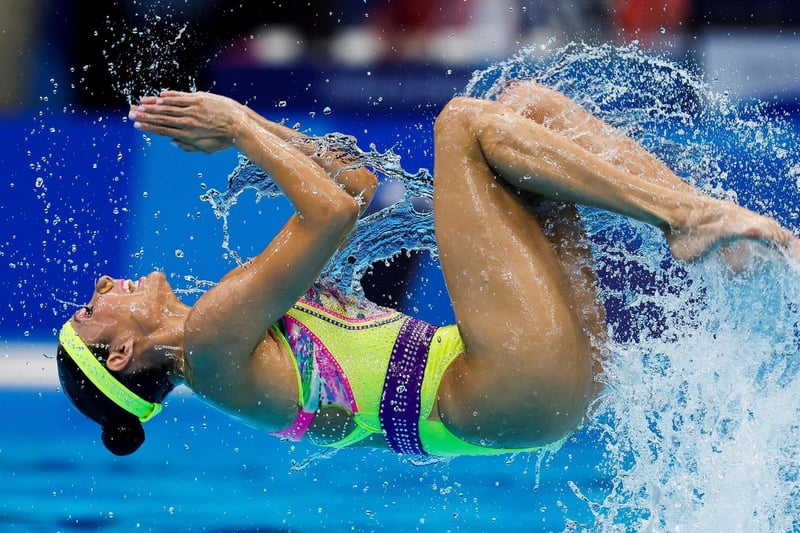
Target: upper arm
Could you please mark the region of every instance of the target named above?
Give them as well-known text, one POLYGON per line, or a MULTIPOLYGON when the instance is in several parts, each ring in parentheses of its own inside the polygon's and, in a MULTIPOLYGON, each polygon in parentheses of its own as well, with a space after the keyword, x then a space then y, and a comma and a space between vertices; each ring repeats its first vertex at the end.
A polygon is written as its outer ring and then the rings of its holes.
POLYGON ((300 298, 317 279, 321 270, 349 232, 357 218, 359 207, 355 200, 347 195, 336 208, 322 201, 320 218, 309 219, 296 214, 292 216, 268 246, 256 257, 227 274, 219 283, 200 298, 191 311, 185 326, 188 355, 195 376, 200 372, 232 374, 239 373, 250 364, 248 359, 266 331, 300 298))
POLYGON ((359 213, 359 206, 356 200, 331 179, 331 167, 326 167, 282 137, 287 131, 263 119, 229 98, 209 94, 177 95, 165 93, 162 103, 148 106, 149 112, 136 117, 144 129, 172 137, 188 146, 208 151, 234 146, 269 174, 296 210, 272 242, 254 259, 235 269, 197 301, 185 322, 185 340, 188 359, 196 376, 201 370, 232 375, 249 369, 249 358, 268 328, 287 311, 315 280, 331 256, 352 228, 359 213))

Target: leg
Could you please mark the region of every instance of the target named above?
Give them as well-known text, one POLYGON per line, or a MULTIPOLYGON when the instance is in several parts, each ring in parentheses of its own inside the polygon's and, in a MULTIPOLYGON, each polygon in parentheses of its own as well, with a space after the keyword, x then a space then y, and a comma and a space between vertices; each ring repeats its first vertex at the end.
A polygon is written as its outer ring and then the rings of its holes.
MULTIPOLYGON (((623 133, 589 113, 581 106, 555 90, 530 81, 518 81, 511 84, 498 96, 497 101, 513 109, 524 116, 560 133, 581 147, 633 175, 642 177, 675 191, 694 192, 693 187, 673 173, 665 164, 623 133)), ((758 260, 747 243, 738 242, 720 247, 720 254, 736 273, 742 271, 754 260, 757 265, 758 260)), ((794 239, 789 238, 788 246, 793 246, 794 239)))
MULTIPOLYGON (((471 132, 476 138, 490 168, 512 186, 558 200, 587 204, 638 219, 660 227, 665 233, 674 256, 680 259, 694 259, 715 245, 741 238, 764 240, 795 252, 798 245, 797 239, 773 220, 755 214, 734 204, 704 196, 686 184, 678 185, 680 179, 673 174, 660 173, 657 179, 628 172, 588 150, 556 131, 520 116, 510 108, 483 101, 460 98, 448 104, 449 110, 456 111, 461 107, 481 108, 480 122, 473 122, 471 132)), ((594 143, 610 145, 607 151, 617 154, 621 161, 640 161, 643 165, 657 167, 657 163, 648 163, 648 159, 654 160, 640 147, 629 151, 628 146, 638 147, 631 141, 619 143, 615 137, 598 135, 594 143)))
POLYGON ((439 400, 439 414, 452 431, 471 441, 490 441, 498 446, 526 446, 553 441, 579 424, 592 394, 592 346, 584 324, 590 314, 584 311, 588 293, 565 268, 565 256, 580 257, 566 239, 550 241, 521 200, 521 190, 564 202, 585 203, 650 222, 664 229, 675 257, 693 258, 723 240, 744 237, 765 239, 788 246, 794 238, 774 222, 731 204, 702 196, 690 188, 676 188, 623 171, 570 140, 501 104, 460 98, 447 105, 437 120, 434 209, 442 266, 467 352, 449 368, 441 384, 439 400))
POLYGON ((597 398, 602 391, 603 385, 602 377, 603 361, 607 354, 607 332, 604 307, 598 296, 596 275, 590 242, 575 204, 562 204, 544 201, 535 209, 534 214, 554 250, 572 291, 573 304, 578 313, 582 330, 587 333, 591 348, 592 356, 594 383, 593 398, 597 398))
POLYGON ((529 81, 520 81, 510 85, 498 96, 497 101, 512 108, 526 117, 564 135, 581 147, 633 175, 642 176, 674 190, 691 191, 692 187, 676 175, 661 161, 653 156, 643 147, 618 130, 589 113, 581 106, 555 90, 529 81))

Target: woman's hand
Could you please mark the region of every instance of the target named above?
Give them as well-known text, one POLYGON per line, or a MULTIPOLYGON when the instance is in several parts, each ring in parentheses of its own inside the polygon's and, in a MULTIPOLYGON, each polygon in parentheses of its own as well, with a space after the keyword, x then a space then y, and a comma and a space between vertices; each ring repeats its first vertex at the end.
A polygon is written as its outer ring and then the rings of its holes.
POLYGON ((246 110, 241 104, 227 97, 203 92, 189 93, 174 91, 164 91, 158 96, 143 97, 139 105, 130 106, 129 118, 134 121, 134 127, 144 132, 172 138, 177 146, 187 151, 200 151, 206 153, 211 153, 231 147, 235 142, 237 125, 241 123, 246 110))

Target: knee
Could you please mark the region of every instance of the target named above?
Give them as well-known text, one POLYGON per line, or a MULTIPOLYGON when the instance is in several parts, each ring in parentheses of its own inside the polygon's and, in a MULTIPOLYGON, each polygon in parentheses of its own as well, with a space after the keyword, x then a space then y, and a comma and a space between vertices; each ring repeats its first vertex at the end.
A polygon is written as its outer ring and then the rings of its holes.
POLYGON ((445 105, 436 118, 434 126, 434 134, 438 136, 444 133, 452 133, 454 127, 459 129, 455 131, 464 131, 464 129, 472 129, 477 111, 482 107, 485 102, 474 98, 466 97, 454 97, 445 105))
POLYGON ((497 102, 512 109, 526 117, 540 123, 544 123, 565 110, 566 99, 560 92, 532 80, 516 80, 507 86, 497 97, 497 102))

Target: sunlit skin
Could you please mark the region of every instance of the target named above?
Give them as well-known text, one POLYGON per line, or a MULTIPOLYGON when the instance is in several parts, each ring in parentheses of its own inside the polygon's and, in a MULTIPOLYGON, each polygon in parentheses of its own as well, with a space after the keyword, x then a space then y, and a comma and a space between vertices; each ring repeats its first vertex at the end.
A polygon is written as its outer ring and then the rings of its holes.
POLYGON ((137 350, 147 354, 159 347, 172 346, 171 342, 182 329, 189 307, 178 300, 162 272, 155 272, 136 281, 116 279, 104 275, 97 280, 92 297, 88 303, 73 315, 72 321, 74 326, 84 339, 92 339, 93 344, 108 344, 110 353, 107 365, 111 370, 120 370, 129 360, 124 356, 132 354, 134 344, 137 350), (121 330, 124 334, 118 335, 121 330))
MULTIPOLYGON (((501 447, 535 446, 554 441, 580 426, 599 391, 606 331, 602 305, 598 302, 589 249, 575 204, 586 204, 622 214, 660 227, 676 259, 694 260, 733 240, 752 239, 795 255, 799 241, 775 222, 734 205, 698 193, 642 148, 555 91, 528 82, 512 85, 495 101, 455 98, 444 107, 435 125, 434 218, 443 273, 466 350, 446 371, 433 414, 464 440, 501 447), (586 134, 569 139, 566 131, 581 131, 586 134)), ((342 162, 329 154, 323 159, 302 144, 286 142, 303 135, 270 121, 237 102, 216 94, 167 91, 131 107, 129 116, 137 130, 170 138, 183 150, 210 153, 234 146, 270 174, 297 211, 259 255, 232 271, 189 308, 179 301, 161 273, 150 274, 138 284, 101 277, 90 302, 91 316, 83 309, 72 318, 77 331, 87 343, 107 343, 113 351, 107 366, 124 371, 133 361, 167 357, 176 365, 175 379, 233 416, 270 431, 285 429, 297 415, 297 385, 291 356, 269 329, 315 281, 329 258, 346 237, 378 186, 375 176, 365 169, 343 171, 342 162)), ((308 434, 313 441, 342 420, 327 420, 318 414, 308 434)), ((383 447, 380 437, 373 437, 367 444, 383 447)))

